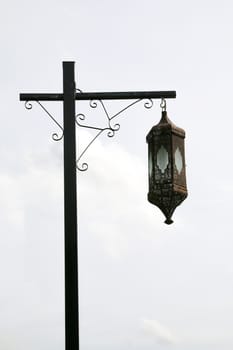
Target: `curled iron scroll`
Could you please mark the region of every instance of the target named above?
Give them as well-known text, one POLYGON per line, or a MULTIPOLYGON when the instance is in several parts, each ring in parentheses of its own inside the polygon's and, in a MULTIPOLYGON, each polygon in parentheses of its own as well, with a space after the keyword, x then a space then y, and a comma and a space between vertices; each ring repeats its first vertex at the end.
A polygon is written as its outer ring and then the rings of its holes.
POLYGON ((25 101, 25 105, 24 103, 26 109, 31 110, 32 108, 32 103, 28 102, 30 101, 25 101))

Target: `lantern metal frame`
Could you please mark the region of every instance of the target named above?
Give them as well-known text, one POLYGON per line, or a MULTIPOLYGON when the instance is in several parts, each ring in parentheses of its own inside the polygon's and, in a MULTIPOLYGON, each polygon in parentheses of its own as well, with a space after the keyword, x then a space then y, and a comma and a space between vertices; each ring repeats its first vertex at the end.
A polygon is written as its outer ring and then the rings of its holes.
POLYGON ((162 115, 158 124, 152 127, 146 138, 148 145, 149 184, 148 201, 161 209, 166 218, 165 223, 168 224, 173 224, 172 216, 177 206, 179 206, 187 197, 186 175, 185 152, 184 147, 185 131, 173 124, 167 115, 166 104, 161 104, 162 110, 162 115))

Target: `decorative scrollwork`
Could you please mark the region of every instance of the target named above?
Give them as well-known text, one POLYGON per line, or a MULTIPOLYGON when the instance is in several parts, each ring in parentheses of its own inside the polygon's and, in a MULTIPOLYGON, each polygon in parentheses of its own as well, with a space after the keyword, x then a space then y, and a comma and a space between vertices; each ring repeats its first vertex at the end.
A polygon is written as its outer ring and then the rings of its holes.
MULTIPOLYGON (((60 141, 63 137, 63 135, 64 131, 62 127, 57 121, 49 112, 42 104, 41 102, 36 100, 35 102, 39 103, 38 104, 46 113, 54 122, 62 131, 62 133, 61 135, 57 135, 59 134, 55 132, 52 134, 52 139, 55 141, 60 141)), ((25 108, 29 110, 31 110, 33 106, 31 105, 33 104, 28 101, 26 101, 25 104, 25 108)))
POLYGON ((120 130, 120 124, 116 123, 118 124, 115 124, 109 128, 109 132, 107 134, 108 137, 113 137, 115 136, 115 132, 120 130))
POLYGON ((32 109, 32 105, 29 101, 25 101, 25 105, 24 103, 26 109, 28 109, 28 110, 32 109))
MULTIPOLYGON (((88 170, 88 165, 86 162, 80 164, 80 161, 83 156, 96 139, 105 131, 107 131, 107 136, 110 137, 114 137, 116 132, 120 130, 120 124, 118 123, 112 125, 112 120, 131 107, 136 104, 143 100, 142 99, 138 99, 125 107, 115 114, 111 116, 109 114, 107 110, 105 105, 102 100, 90 100, 89 105, 90 107, 94 109, 98 107, 98 104, 100 104, 103 110, 107 120, 107 124, 106 127, 99 127, 81 123, 86 120, 86 115, 82 113, 78 113, 76 116, 76 123, 79 127, 91 129, 97 131, 97 133, 81 153, 77 160, 77 169, 81 171, 85 171, 88 170)), ((152 99, 147 99, 149 100, 144 103, 144 107, 148 109, 152 108, 153 104, 153 103, 152 99)), ((76 90, 81 92, 83 92, 80 90, 76 90)))
POLYGON ((79 166, 79 161, 78 159, 76 163, 77 167, 78 170, 83 172, 88 170, 88 164, 85 162, 80 165, 79 166))
POLYGON ((97 108, 97 101, 93 100, 90 100, 89 104, 91 108, 97 108))
POLYGON ((145 102, 144 105, 145 108, 149 109, 153 107, 153 100, 151 99, 147 99, 149 100, 145 102))

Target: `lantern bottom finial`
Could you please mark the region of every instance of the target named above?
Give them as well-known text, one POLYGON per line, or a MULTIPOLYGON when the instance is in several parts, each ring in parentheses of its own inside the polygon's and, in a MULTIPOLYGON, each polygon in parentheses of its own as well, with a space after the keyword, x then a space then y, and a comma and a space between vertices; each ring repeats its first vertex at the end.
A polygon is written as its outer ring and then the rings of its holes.
POLYGON ((169 225, 173 223, 174 221, 170 218, 168 218, 163 222, 169 225))

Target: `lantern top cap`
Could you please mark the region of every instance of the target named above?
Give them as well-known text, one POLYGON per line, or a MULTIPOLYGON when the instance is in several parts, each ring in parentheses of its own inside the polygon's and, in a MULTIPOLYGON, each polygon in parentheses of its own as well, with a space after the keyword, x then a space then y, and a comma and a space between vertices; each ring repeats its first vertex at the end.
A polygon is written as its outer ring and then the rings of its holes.
POLYGON ((183 138, 185 137, 185 132, 183 128, 178 127, 168 118, 167 111, 162 111, 162 115, 160 120, 159 123, 152 127, 152 128, 148 135, 154 132, 156 132, 156 133, 164 130, 165 131, 171 131, 171 133, 172 133, 183 138))
POLYGON ((181 128, 177 126, 168 118, 167 111, 162 111, 162 115, 160 120, 158 124, 157 123, 156 127, 161 127, 169 125, 171 126, 172 131, 176 132, 180 134, 185 135, 185 133, 184 129, 181 128))

